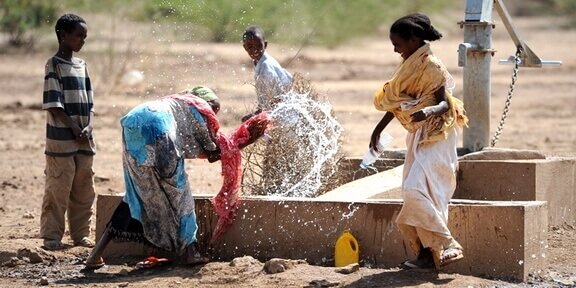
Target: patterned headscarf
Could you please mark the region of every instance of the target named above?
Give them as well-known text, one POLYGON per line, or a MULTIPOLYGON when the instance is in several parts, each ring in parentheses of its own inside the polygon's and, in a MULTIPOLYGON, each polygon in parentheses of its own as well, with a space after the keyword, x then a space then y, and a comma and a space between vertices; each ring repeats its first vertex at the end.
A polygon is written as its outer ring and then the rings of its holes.
POLYGON ((218 100, 218 98, 216 94, 209 88, 205 86, 195 86, 195 87, 182 90, 179 94, 192 94, 208 102, 211 101, 218 100))

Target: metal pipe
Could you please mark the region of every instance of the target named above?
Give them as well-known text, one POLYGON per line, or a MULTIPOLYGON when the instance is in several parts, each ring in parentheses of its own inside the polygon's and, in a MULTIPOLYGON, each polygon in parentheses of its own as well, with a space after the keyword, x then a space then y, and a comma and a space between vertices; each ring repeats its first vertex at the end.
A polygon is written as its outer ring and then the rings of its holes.
POLYGON ((464 30, 464 37, 465 47, 474 47, 473 51, 467 49, 466 56, 465 65, 463 69, 463 89, 464 107, 470 120, 468 127, 464 129, 463 138, 463 144, 466 149, 473 152, 489 146, 490 134, 490 113, 491 81, 490 76, 492 51, 491 44, 493 24, 492 21, 492 14, 493 0, 468 0, 466 6, 465 21, 460 23, 464 30))

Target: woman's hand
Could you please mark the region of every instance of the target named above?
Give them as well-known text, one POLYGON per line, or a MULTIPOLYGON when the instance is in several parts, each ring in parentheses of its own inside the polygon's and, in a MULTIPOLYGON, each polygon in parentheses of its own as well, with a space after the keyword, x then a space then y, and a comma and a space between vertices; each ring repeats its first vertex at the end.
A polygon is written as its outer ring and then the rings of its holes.
POLYGON ((213 163, 221 159, 221 151, 218 147, 218 149, 214 151, 206 151, 207 161, 208 159, 209 163, 213 163))
POLYGON ((257 110, 252 113, 249 113, 243 116, 241 119, 242 122, 246 122, 248 120, 252 117, 261 113, 262 113, 262 109, 258 108, 257 110))
POLYGON ((245 115, 240 119, 242 120, 240 121, 245 122, 253 116, 255 114, 249 113, 245 115))

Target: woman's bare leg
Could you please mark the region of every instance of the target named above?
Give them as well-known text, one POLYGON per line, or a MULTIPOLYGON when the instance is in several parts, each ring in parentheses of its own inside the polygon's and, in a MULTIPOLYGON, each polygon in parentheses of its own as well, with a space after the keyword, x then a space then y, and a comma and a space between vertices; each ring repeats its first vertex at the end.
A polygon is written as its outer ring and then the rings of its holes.
POLYGON ((185 257, 185 263, 188 264, 203 264, 209 262, 209 258, 201 255, 198 249, 197 243, 192 243, 186 248, 185 257))
POLYGON ((112 239, 108 228, 106 228, 100 239, 96 244, 86 261, 86 268, 96 269, 104 266, 104 262, 102 256, 104 250, 112 239))

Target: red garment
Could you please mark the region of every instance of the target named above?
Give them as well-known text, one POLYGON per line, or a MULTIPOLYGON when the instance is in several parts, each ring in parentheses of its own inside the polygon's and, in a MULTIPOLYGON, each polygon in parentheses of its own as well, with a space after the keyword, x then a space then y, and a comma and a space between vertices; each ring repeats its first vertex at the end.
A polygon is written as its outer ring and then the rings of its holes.
POLYGON ((215 241, 233 224, 240 202, 239 191, 242 175, 242 157, 239 147, 245 146, 254 136, 258 137, 262 135, 251 135, 248 128, 254 125, 266 124, 267 127, 271 119, 267 113, 260 113, 245 122, 229 136, 219 133, 218 142, 221 152, 221 158, 223 182, 221 189, 212 202, 215 210, 219 217, 218 222, 212 236, 211 242, 215 241))
POLYGON ((253 125, 258 125, 264 123, 266 127, 270 121, 270 116, 264 112, 252 117, 241 125, 241 126, 228 136, 218 132, 220 126, 215 114, 207 102, 191 94, 187 95, 174 94, 167 97, 181 100, 195 107, 202 115, 206 117, 210 131, 215 132, 217 143, 221 151, 221 163, 222 167, 221 174, 223 178, 223 184, 218 194, 214 197, 212 202, 215 211, 219 218, 216 227, 213 232, 211 242, 218 240, 233 223, 240 203, 239 191, 242 175, 242 168, 240 147, 248 143, 254 135, 250 135, 248 128, 253 125))

